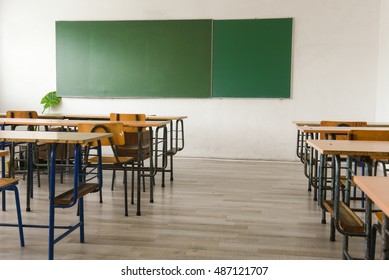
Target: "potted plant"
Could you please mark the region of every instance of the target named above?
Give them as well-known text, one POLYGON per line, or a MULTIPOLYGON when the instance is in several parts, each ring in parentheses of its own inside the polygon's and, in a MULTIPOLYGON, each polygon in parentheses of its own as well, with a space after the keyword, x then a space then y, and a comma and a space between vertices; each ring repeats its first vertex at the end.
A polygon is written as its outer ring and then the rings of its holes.
POLYGON ((40 103, 43 104, 44 108, 42 112, 42 115, 45 111, 45 110, 49 108, 49 109, 58 105, 61 101, 61 97, 60 97, 56 95, 56 91, 52 91, 48 93, 42 98, 40 103))

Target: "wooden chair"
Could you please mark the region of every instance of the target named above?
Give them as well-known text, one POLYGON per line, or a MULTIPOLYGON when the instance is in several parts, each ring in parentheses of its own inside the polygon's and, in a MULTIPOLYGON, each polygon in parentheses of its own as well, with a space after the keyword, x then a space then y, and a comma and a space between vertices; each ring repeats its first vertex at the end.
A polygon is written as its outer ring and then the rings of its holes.
MULTIPOLYGON (((40 168, 46 168, 48 171, 49 161, 49 152, 48 154, 49 147, 46 145, 37 143, 34 147, 33 156, 34 160, 34 164, 37 169, 37 173, 38 187, 40 187, 40 168)), ((20 111, 10 110, 6 112, 6 118, 30 118, 35 119, 39 117, 36 111, 20 111)), ((64 163, 67 154, 72 154, 74 150, 74 145, 59 144, 56 153, 56 159, 64 163)), ((50 128, 46 126, 44 128, 45 131, 61 131, 63 128, 50 128)), ((27 130, 36 130, 40 128, 34 126, 28 126, 27 130)), ((23 158, 19 158, 18 162, 25 163, 25 156, 21 157, 23 158)), ((18 125, 14 125, 10 127, 13 131, 18 125)), ((61 172, 61 182, 63 182, 63 169, 61 172)), ((23 149, 26 150, 26 148, 23 149)))
MULTIPOLYGON (((19 194, 17 186, 19 179, 17 178, 5 178, 5 171, 6 170, 2 169, 2 178, 0 178, 0 191, 1 193, 5 193, 7 191, 13 191, 15 196, 15 200, 17 215, 18 224, 17 224, 19 231, 19 237, 21 246, 24 247, 25 243, 24 242, 24 238, 23 227, 21 211, 20 204, 19 194)), ((0 156, 3 157, 9 154, 8 151, 2 150, 0 150, 0 156)), ((15 226, 12 224, 0 223, 0 226, 15 226)), ((5 211, 5 209, 2 210, 5 211)))
MULTIPOLYGON (((15 164, 16 164, 20 167, 19 170, 20 172, 25 173, 24 166, 26 162, 26 149, 25 145, 21 145, 23 146, 20 146, 20 151, 18 152, 19 156, 17 159, 15 157, 11 159, 12 172, 13 170, 14 172, 15 164)), ((34 119, 38 118, 38 115, 36 111, 22 111, 8 110, 6 113, 6 117, 9 118, 29 118, 34 119)), ((13 143, 15 144, 11 145, 13 151, 15 152, 15 147, 20 145, 24 143, 13 143)), ((33 130, 36 128, 32 126, 27 126, 27 130, 33 130)), ((11 125, 11 130, 15 130, 18 125, 11 125)), ((38 186, 39 184, 39 178, 38 180, 38 186)))
MULTIPOLYGON (((118 155, 118 148, 125 144, 125 140, 124 133, 123 124, 118 122, 119 123, 108 123, 104 124, 84 123, 78 125, 78 132, 96 132, 111 133, 114 135, 107 139, 101 140, 101 146, 110 146, 112 151, 112 155, 107 155, 102 157, 102 168, 106 170, 119 170, 123 171, 124 175, 124 189, 125 211, 125 216, 128 216, 128 196, 127 171, 130 164, 133 173, 134 167, 134 161, 133 157, 126 156, 122 156, 118 155)), ((94 156, 90 157, 92 151, 98 143, 92 143, 86 148, 85 155, 85 160, 88 166, 92 166, 97 164, 98 157, 94 156)), ((134 185, 132 184, 131 194, 132 204, 134 200, 134 185)), ((102 194, 100 191, 100 200, 102 203, 102 194)))
MULTIPOLYGON (((13 155, 10 160, 10 167, 11 165, 10 171, 12 172, 12 176, 15 176, 16 173, 23 174, 23 179, 26 175, 27 155, 27 148, 25 143, 12 143, 10 147, 13 155), (19 147, 18 151, 15 151, 16 147, 19 147), (17 170, 14 169, 17 168, 17 170)), ((9 110, 5 113, 7 118, 26 118, 37 119, 39 114, 35 111, 25 111, 9 110)), ((33 152, 34 164, 37 170, 37 179, 38 187, 42 186, 41 185, 40 178, 40 167, 43 165, 39 165, 37 158, 38 158, 37 153, 39 153, 39 150, 46 149, 45 145, 41 145, 37 143, 33 145, 33 152)), ((28 126, 26 129, 30 131, 38 129, 34 126, 28 126)), ((18 125, 11 125, 11 130, 15 130, 18 125)), ((31 197, 33 196, 33 192, 31 189, 31 197)))
MULTIPOLYGON (((125 141, 125 145, 119 148, 119 155, 123 155, 132 156, 136 162, 138 159, 138 128, 134 127, 126 126, 124 127, 125 141)), ((110 113, 110 121, 146 121, 146 114, 132 114, 110 113)), ((150 158, 150 135, 149 131, 144 128, 142 130, 142 159, 144 160, 150 158)))
MULTIPOLYGON (((325 126, 344 127, 365 127, 367 126, 367 122, 363 121, 330 121, 324 120, 320 122, 320 126, 325 126)), ((347 135, 340 135, 330 134, 329 136, 328 134, 328 139, 337 140, 345 140, 347 139, 347 135)), ((325 138, 325 135, 321 135, 320 138, 323 139, 325 138)))
MULTIPOLYGON (((344 127, 365 127, 367 126, 367 122, 363 121, 330 121, 324 120, 320 122, 320 126, 325 126, 344 127)), ((333 134, 325 135, 320 135, 320 139, 325 139, 325 138, 333 140, 347 140, 349 135, 345 134, 337 134, 331 133, 333 134)), ((354 172, 356 175, 357 173, 358 166, 361 166, 361 163, 356 160, 354 161, 355 165, 354 172)), ((344 184, 345 180, 343 177, 341 182, 342 182, 344 188, 344 184)), ((364 168, 362 164, 362 176, 364 173, 364 168)), ((346 157, 342 157, 343 161, 345 161, 346 157)), ((331 160, 331 158, 328 159, 331 160)))
MULTIPOLYGON (((347 136, 347 140, 366 141, 389 141, 389 131, 365 130, 350 130, 347 136)), ((359 162, 366 165, 367 171, 367 176, 377 175, 377 162, 382 161, 387 161, 388 158, 380 156, 372 156, 370 157, 356 157, 359 162), (373 167, 374 169, 374 175, 373 172, 373 167)), ((377 231, 380 232, 380 220, 382 224, 382 213, 376 213, 377 218, 379 223, 373 226, 372 236, 371 251, 371 257, 374 258, 374 253, 376 234, 377 231)), ((362 201, 364 201, 364 195, 362 192, 362 201)), ((362 208, 365 206, 362 204, 362 208)))
MULTIPOLYGON (((20 111, 10 110, 6 112, 6 117, 9 118, 27 118, 34 119, 38 118, 38 115, 36 111, 20 111)), ((13 126, 12 131, 16 127, 16 126, 17 125, 13 126)), ((31 130, 31 126, 30 129, 28 130, 31 130)))
MULTIPOLYGON (((389 141, 389 131, 365 130, 351 130, 348 134, 348 140, 373 141, 389 141)), ((377 164, 380 162, 384 164, 389 160, 388 158, 380 156, 374 156, 372 157, 366 157, 360 158, 362 161, 368 164, 368 172, 369 176, 373 176, 373 167, 374 169, 374 174, 378 173, 377 172, 377 164)), ((386 174, 384 171, 384 175, 386 176, 386 174)), ((385 171, 385 167, 384 165, 384 169, 385 171)))
MULTIPOLYGON (((320 121, 320 126, 346 127, 363 127, 367 126, 367 122, 363 121, 341 121, 325 120, 320 121)), ((328 170, 333 170, 331 169, 332 161, 332 157, 327 157, 326 167, 324 170, 325 174, 322 177, 327 179, 324 181, 326 185, 332 181, 332 176, 328 174, 328 170)), ((327 135, 323 134, 320 135, 320 139, 341 140, 347 140, 347 134, 336 134, 332 133, 327 135)), ((310 190, 311 184, 315 189, 314 196, 314 200, 317 201, 317 183, 314 181, 310 184, 308 189, 310 190)), ((316 175, 318 168, 318 162, 315 160, 313 160, 313 164, 316 175)), ((310 158, 309 149, 306 149, 306 159, 308 163, 310 158)), ((309 135, 310 138, 314 138, 314 135, 309 135)), ((345 161, 345 157, 342 157, 342 161, 345 161)), ((320 173, 317 177, 315 178, 320 178, 320 173)), ((345 180, 343 178, 342 182, 345 180)), ((322 221, 325 223, 325 220, 322 221)))
MULTIPOLYGON (((125 144, 118 148, 118 156, 128 156, 134 158, 134 164, 140 164, 141 168, 144 168, 144 161, 150 157, 150 132, 146 128, 142 128, 142 159, 140 162, 138 159, 138 128, 134 127, 125 126, 124 129, 125 140, 125 144)), ((114 113, 110 113, 110 121, 146 121, 146 114, 130 114, 114 113)), ((143 191, 145 191, 145 183, 144 176, 142 176, 143 181, 143 191)), ((114 180, 111 188, 113 191, 114 184, 114 180)), ((113 175, 113 181, 115 178, 115 172, 113 175)), ((134 177, 131 183, 134 184, 134 177)), ((141 174, 144 174, 143 170, 141 174)))

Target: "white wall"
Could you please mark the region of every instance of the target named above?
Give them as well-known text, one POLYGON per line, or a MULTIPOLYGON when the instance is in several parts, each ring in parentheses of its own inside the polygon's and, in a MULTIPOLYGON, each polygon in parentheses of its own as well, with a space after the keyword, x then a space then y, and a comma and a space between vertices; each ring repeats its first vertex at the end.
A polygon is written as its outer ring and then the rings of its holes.
POLYGON ((226 19, 294 17, 292 98, 287 100, 269 99, 156 99, 149 100, 131 99, 64 99, 56 111, 63 113, 107 114, 111 112, 143 112, 147 114, 174 115, 186 115, 190 118, 185 122, 186 144, 181 156, 289 160, 295 160, 295 129, 292 120, 342 119, 375 121, 376 102, 380 0, 163 0, 33 0, 0 0, 0 113, 10 109, 34 109, 41 112, 40 98, 47 92, 55 90, 55 20, 192 19, 197 18, 226 19))
POLYGON ((379 51, 378 76, 377 105, 377 121, 389 121, 389 0, 381 0, 380 30, 379 51))

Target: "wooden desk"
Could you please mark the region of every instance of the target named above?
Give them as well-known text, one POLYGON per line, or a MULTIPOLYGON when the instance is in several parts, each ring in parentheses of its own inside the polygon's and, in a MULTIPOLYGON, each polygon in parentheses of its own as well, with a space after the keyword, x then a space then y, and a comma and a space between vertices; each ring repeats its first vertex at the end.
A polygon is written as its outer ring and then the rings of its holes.
POLYGON ((136 213, 138 216, 141 215, 141 201, 140 197, 141 193, 141 177, 144 176, 150 177, 150 202, 154 203, 153 192, 154 187, 153 180, 158 170, 162 170, 162 185, 164 188, 165 174, 165 170, 167 163, 166 159, 167 151, 167 129, 166 125, 170 123, 167 121, 122 121, 123 125, 127 127, 133 127, 137 128, 138 134, 138 158, 140 162, 143 157, 142 149, 143 145, 142 140, 143 142, 142 132, 144 128, 148 128, 150 131, 150 173, 147 175, 142 174, 140 164, 138 164, 137 177, 137 209, 136 213), (158 158, 162 156, 162 165, 160 169, 158 166, 158 158), (163 134, 160 141, 159 132, 162 128, 163 134), (158 144, 162 144, 162 150, 158 149, 158 144), (154 148, 153 145, 153 139, 155 139, 154 144, 154 148), (159 153, 160 150, 163 153, 159 153), (154 133, 154 128, 155 130, 155 136, 154 133))
MULTIPOLYGON (((389 177, 376 177, 358 176, 354 176, 353 180, 358 187, 365 193, 369 200, 379 207, 384 213, 383 217, 383 221, 381 233, 382 241, 382 251, 381 258, 387 260, 389 259, 389 222, 388 218, 389 214, 389 177)), ((371 211, 369 212, 366 211, 366 218, 364 219, 369 219, 369 214, 371 217, 371 211)), ((368 208, 371 209, 371 207, 368 208)))
MULTIPOLYGON (((168 139, 169 141, 167 153, 170 158, 170 169, 164 169, 164 172, 170 172, 170 179, 173 180, 173 156, 184 148, 184 129, 183 120, 187 118, 187 116, 171 116, 150 115, 146 116, 146 121, 167 121, 170 129, 168 129, 168 139)), ((102 115, 94 114, 96 115, 86 114, 46 114, 44 115, 39 115, 39 119, 46 119, 47 123, 37 120, 32 124, 46 126, 66 126, 75 127, 78 123, 87 122, 99 122, 110 121, 109 115, 102 115)), ((6 114, 2 113, 0 116, 0 123, 6 122, 11 125, 27 125, 32 122, 28 119, 20 119, 16 120, 6 119, 6 114)))
POLYGON ((312 186, 316 186, 315 183, 315 178, 317 178, 317 165, 313 165, 310 163, 314 162, 314 155, 308 152, 309 146, 306 144, 308 139, 319 139, 319 135, 324 135, 325 139, 329 134, 342 135, 346 135, 352 130, 360 130, 389 131, 389 126, 378 127, 380 126, 368 127, 350 127, 338 126, 334 127, 328 126, 298 126, 297 130, 300 134, 297 139, 301 142, 297 144, 299 152, 297 153, 301 161, 304 165, 304 173, 308 180, 308 190, 311 192, 312 186))
POLYGON ((174 180, 173 169, 174 171, 173 164, 173 158, 176 154, 184 149, 184 143, 185 145, 184 136, 184 125, 183 121, 188 117, 186 116, 168 116, 150 115, 145 118, 151 121, 168 121, 169 123, 168 133, 169 137, 169 141, 168 145, 169 147, 167 153, 170 160, 170 167, 168 170, 166 167, 165 172, 170 172, 170 180, 172 181, 174 180))
POLYGON ((187 116, 170 116, 152 115, 147 115, 146 118, 146 120, 155 121, 164 121, 179 120, 183 120, 187 118, 187 116))
MULTIPOLYGON (((163 172, 169 172, 171 182, 173 179, 173 156, 175 155, 184 148, 184 126, 183 122, 188 116, 174 116, 168 115, 164 116, 158 115, 147 115, 146 118, 147 121, 168 121, 168 142, 169 140, 168 146, 167 153, 170 160, 170 169, 164 168, 163 172)), ((110 119, 109 115, 76 115, 66 114, 62 116, 64 119, 75 120, 90 120, 105 121, 109 121, 110 119)), ((164 185, 164 179, 163 181, 163 187, 164 185)))
MULTIPOLYGON (((296 147, 296 154, 299 159, 303 162, 303 158, 304 145, 306 138, 307 133, 320 133, 320 130, 319 132, 315 132, 315 127, 320 127, 320 121, 294 121, 291 123, 295 124, 297 132, 297 136, 296 138, 297 142, 296 147), (308 130, 304 132, 304 127, 308 130)), ((371 128, 378 127, 389 128, 389 123, 387 122, 367 122, 367 127, 371 128)), ((360 128, 362 127, 358 127, 358 129, 360 128)))
POLYGON ((36 126, 50 126, 71 127, 77 127, 79 123, 90 123, 92 122, 97 124, 101 124, 109 122, 110 121, 98 121, 78 120, 56 119, 45 119, 47 118, 42 119, 38 118, 39 119, 19 118, 0 118, 0 124, 5 125, 15 125, 36 126))
MULTIPOLYGON (((77 199, 78 188, 81 180, 84 176, 80 176, 79 172, 81 171, 82 163, 81 146, 93 141, 98 141, 99 145, 98 150, 98 155, 101 159, 101 151, 100 140, 112 136, 112 133, 89 133, 67 132, 47 132, 25 131, 0 131, 0 141, 17 142, 28 142, 27 155, 28 166, 27 187, 27 210, 30 211, 30 195, 32 184, 33 163, 32 160, 32 143, 38 142, 51 144, 51 151, 49 185, 49 221, 48 226, 30 225, 30 227, 45 228, 49 228, 49 241, 48 239, 49 248, 48 259, 54 259, 54 244, 78 228, 80 228, 80 242, 84 243, 83 198, 77 199), (56 159, 55 161, 56 149, 59 143, 70 143, 75 144, 74 160, 74 198, 73 203, 65 206, 57 205, 55 201, 56 195, 55 188, 56 184, 55 171, 56 159), (60 227, 68 230, 56 239, 54 238, 55 220, 54 216, 55 212, 55 208, 67 208, 75 205, 77 200, 80 211, 80 222, 73 226, 60 227)), ((98 169, 99 186, 102 187, 102 177, 101 160, 98 169)))
POLYGON ((31 150, 31 144, 39 142, 40 143, 45 143, 49 144, 58 143, 74 144, 78 145, 101 139, 105 137, 108 137, 112 134, 90 133, 64 132, 50 132, 28 131, 0 131, 0 141, 15 142, 25 142, 29 143, 28 155, 27 156, 28 165, 27 188, 27 211, 30 211, 30 195, 32 188, 33 184, 32 177, 33 177, 32 172, 33 166, 31 150))
MULTIPOLYGON (((296 125, 296 127, 303 126, 320 126, 320 121, 293 121, 292 123, 296 125)), ((368 122, 367 125, 367 127, 389 127, 389 123, 387 122, 368 122)))
MULTIPOLYGON (((349 205, 350 199, 350 184, 352 172, 351 167, 351 156, 382 156, 389 157, 389 141, 365 141, 333 140, 307 140, 307 144, 310 145, 312 154, 314 149, 320 153, 320 160, 319 199, 319 203, 323 210, 322 222, 325 221, 325 209, 323 204, 324 192, 325 192, 322 174, 324 174, 324 164, 326 161, 326 156, 330 155, 334 157, 335 165, 334 184, 333 193, 334 223, 331 224, 331 240, 335 240, 334 235, 335 227, 339 232, 343 234, 344 242, 343 258, 348 258, 348 235, 352 235, 340 228, 339 223, 340 190, 341 160, 340 156, 343 155, 347 156, 346 169, 346 183, 345 196, 344 200, 346 205, 349 205)), ((370 245, 370 237, 371 219, 365 220, 365 231, 359 234, 355 234, 355 236, 361 236, 365 237, 365 243, 370 245)), ((365 257, 367 260, 370 256, 370 247, 366 245, 365 248, 365 257)), ((368 207, 370 206, 366 204, 366 211, 372 211, 368 207)))

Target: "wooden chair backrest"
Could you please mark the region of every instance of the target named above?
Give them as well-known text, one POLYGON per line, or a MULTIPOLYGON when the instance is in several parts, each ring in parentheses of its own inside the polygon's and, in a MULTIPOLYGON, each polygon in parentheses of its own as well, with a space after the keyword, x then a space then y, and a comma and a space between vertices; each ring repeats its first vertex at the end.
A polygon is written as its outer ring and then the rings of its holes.
MULTIPOLYGON (((355 129, 357 130, 350 130, 347 136, 348 141, 349 140, 370 141, 389 141, 389 131, 385 131, 367 130, 359 130, 355 129)), ((388 158, 389 157, 381 156, 370 156, 371 159, 382 160, 387 160, 388 158)))
MULTIPOLYGON (((129 114, 115 113, 111 113, 110 116, 110 120, 113 121, 146 121, 146 115, 144 114, 129 114)), ((138 132, 138 129, 135 127, 129 127, 128 126, 124 127, 124 129, 125 132, 138 132)), ((146 131, 145 127, 144 129, 143 127, 142 131, 146 131)))
POLYGON ((357 130, 350 130, 347 136, 347 139, 350 140, 371 141, 389 141, 389 131, 366 130, 359 130, 355 129, 357 130))
MULTIPOLYGON (((327 121, 325 120, 320 122, 320 126, 332 126, 336 127, 337 126, 342 127, 340 126, 351 127, 365 127, 367 126, 367 122, 363 121, 327 121)), ((332 138, 338 140, 348 140, 347 135, 333 135, 332 138)), ((323 139, 324 139, 324 135, 321 135, 320 138, 323 139)))
POLYGON ((38 115, 36 111, 20 111, 10 110, 6 112, 6 117, 9 118, 38 118, 38 115))
MULTIPOLYGON (((104 146, 110 146, 111 144, 116 146, 120 146, 125 144, 124 132, 123 128, 123 124, 119 122, 119 123, 94 124, 95 123, 83 123, 78 125, 78 132, 86 132, 107 133, 111 133, 114 135, 113 136, 109 138, 105 138, 101 140, 101 145, 104 146)), ((97 145, 97 142, 93 142, 92 145, 97 145)))

